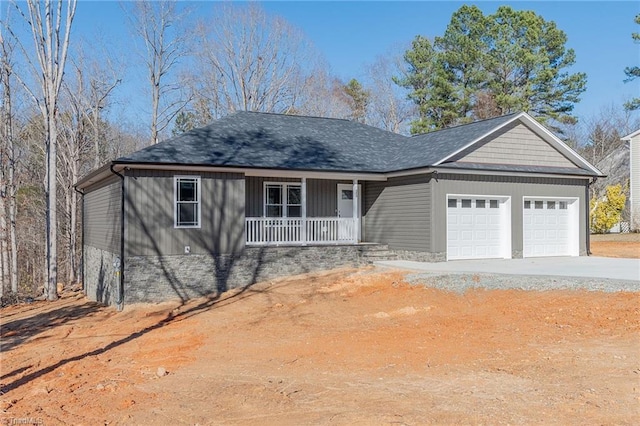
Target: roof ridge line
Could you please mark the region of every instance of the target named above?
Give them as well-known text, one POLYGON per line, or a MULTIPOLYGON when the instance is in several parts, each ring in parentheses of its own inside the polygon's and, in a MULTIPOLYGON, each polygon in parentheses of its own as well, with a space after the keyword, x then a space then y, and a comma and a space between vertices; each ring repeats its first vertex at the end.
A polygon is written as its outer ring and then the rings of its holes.
MULTIPOLYGON (((296 117, 307 118, 322 119, 338 121, 343 121, 357 123, 357 122, 344 118, 340 118, 317 116, 311 115, 297 114, 283 113, 271 112, 253 111, 241 110, 237 110, 232 113, 246 113, 264 115, 272 115, 279 116, 296 117)), ((357 124, 362 124, 361 122, 357 124)))

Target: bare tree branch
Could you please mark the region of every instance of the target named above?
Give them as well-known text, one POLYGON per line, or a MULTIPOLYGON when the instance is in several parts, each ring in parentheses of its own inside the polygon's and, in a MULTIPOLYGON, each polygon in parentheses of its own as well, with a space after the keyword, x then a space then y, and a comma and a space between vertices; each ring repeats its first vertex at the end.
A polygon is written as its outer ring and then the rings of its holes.
POLYGON ((173 98, 175 92, 170 83, 170 77, 183 59, 190 55, 189 43, 191 39, 191 34, 183 24, 189 16, 189 10, 177 11, 176 3, 171 1, 136 1, 127 11, 133 31, 143 41, 145 48, 143 59, 147 69, 151 92, 151 143, 157 143, 159 133, 163 131, 180 111, 190 100, 181 97, 177 99, 173 98))

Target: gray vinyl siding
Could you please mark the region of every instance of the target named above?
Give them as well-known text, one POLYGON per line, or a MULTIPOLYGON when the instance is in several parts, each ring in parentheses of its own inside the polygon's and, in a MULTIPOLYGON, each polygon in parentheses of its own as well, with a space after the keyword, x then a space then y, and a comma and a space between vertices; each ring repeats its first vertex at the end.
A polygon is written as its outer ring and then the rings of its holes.
POLYGON ((431 232, 430 224, 431 196, 430 175, 424 175, 392 178, 385 182, 367 182, 364 191, 365 195, 364 216, 364 234, 367 241, 388 244, 390 249, 426 252, 430 252, 431 232))
MULTIPOLYGON (((352 184, 352 181, 346 180, 307 179, 307 217, 337 217, 337 184, 341 183, 348 184, 352 184)), ((246 217, 262 217, 264 213, 264 182, 289 182, 300 183, 302 180, 295 178, 280 178, 246 177, 246 217)))
POLYGON ((84 205, 84 244, 95 248, 113 253, 120 253, 121 187, 121 179, 114 175, 97 185, 86 189, 83 199, 84 205))
POLYGON ((184 254, 185 246, 190 246, 191 254, 226 254, 239 252, 244 248, 245 206, 245 180, 243 174, 219 173, 155 171, 151 170, 131 170, 126 173, 125 200, 126 220, 125 224, 126 246, 126 256, 160 256, 184 254), (201 228, 174 228, 174 177, 186 175, 201 176, 201 228))
POLYGON ((580 253, 584 253, 586 249, 585 190, 587 179, 538 178, 528 177, 479 176, 474 176, 438 173, 438 181, 432 181, 432 195, 433 203, 432 218, 433 252, 446 252, 446 240, 447 194, 511 196, 511 230, 512 252, 521 254, 523 250, 523 197, 533 196, 542 197, 566 197, 579 199, 579 247, 580 253))
POLYGON ((565 167, 577 168, 577 166, 522 123, 512 124, 501 131, 497 136, 493 135, 491 139, 475 145, 470 152, 464 152, 456 157, 456 161, 463 162, 490 164, 504 164, 538 166, 565 167))

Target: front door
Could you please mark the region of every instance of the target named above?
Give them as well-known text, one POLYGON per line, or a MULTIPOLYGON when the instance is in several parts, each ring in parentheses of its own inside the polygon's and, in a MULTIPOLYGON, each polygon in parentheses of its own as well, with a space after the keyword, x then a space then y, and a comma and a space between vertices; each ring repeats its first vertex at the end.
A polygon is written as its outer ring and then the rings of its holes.
MULTIPOLYGON (((338 184, 337 187, 337 216, 340 218, 353 218, 353 210, 354 206, 353 201, 353 184, 338 184)), ((340 222, 339 225, 339 240, 348 240, 352 235, 353 224, 340 222)), ((361 185, 358 185, 359 207, 362 205, 362 194, 361 185)), ((361 230, 358 225, 357 233, 359 241, 361 237, 361 230)), ((358 208, 358 218, 362 217, 361 216, 360 208, 358 208)))

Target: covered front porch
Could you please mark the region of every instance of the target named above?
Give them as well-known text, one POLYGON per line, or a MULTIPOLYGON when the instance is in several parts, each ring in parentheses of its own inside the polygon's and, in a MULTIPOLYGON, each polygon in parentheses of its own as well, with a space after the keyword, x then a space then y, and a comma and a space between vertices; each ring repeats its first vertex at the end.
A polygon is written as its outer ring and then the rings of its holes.
POLYGON ((356 178, 348 179, 308 178, 304 176, 299 178, 283 177, 247 176, 245 181, 246 205, 245 242, 247 246, 310 245, 354 244, 360 243, 362 236, 362 212, 363 206, 362 181, 356 178))

